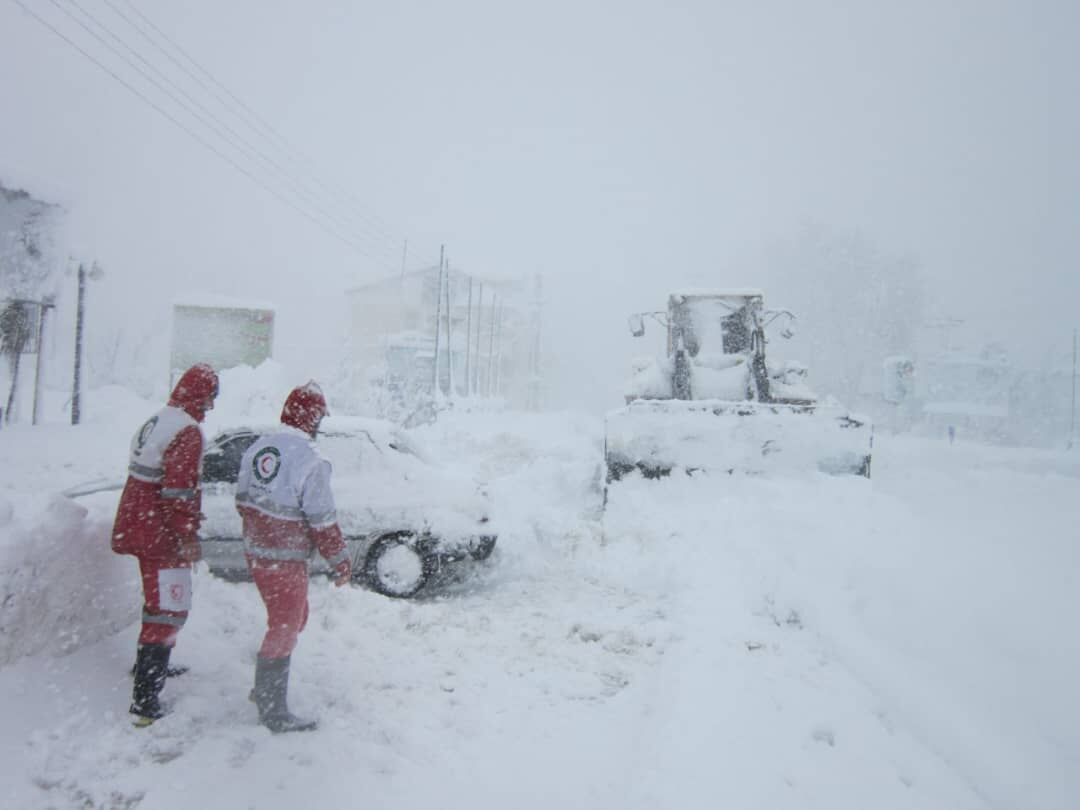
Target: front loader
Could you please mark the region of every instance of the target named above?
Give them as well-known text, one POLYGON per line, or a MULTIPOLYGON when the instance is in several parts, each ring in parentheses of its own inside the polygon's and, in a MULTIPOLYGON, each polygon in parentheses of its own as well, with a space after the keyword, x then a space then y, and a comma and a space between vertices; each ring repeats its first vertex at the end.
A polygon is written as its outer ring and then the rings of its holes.
POLYGON ((794 317, 789 311, 765 309, 761 290, 678 291, 669 295, 667 312, 638 313, 629 319, 634 336, 644 335, 646 318, 652 318, 667 328, 667 356, 636 363, 625 406, 606 415, 605 456, 608 485, 636 471, 646 478, 661 478, 679 471, 759 474, 795 470, 816 470, 832 474, 870 475, 872 429, 869 422, 834 405, 823 405, 805 383, 806 367, 790 362, 774 367, 766 359, 766 329, 782 326, 781 334, 789 338, 794 317))

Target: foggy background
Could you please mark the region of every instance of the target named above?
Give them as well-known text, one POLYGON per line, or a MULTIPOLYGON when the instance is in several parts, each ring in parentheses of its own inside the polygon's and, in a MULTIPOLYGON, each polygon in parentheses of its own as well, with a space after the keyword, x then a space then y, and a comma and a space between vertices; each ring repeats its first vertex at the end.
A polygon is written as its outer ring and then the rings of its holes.
MULTIPOLYGON (((1080 6, 1070 2, 546 2, 283 3, 131 0, 21 0, 23 4, 222 151, 230 151, 77 23, 99 21, 173 75, 185 79, 118 14, 144 14, 312 163, 289 170, 353 194, 317 193, 349 244, 329 234, 256 181, 312 212, 257 162, 236 158, 256 179, 243 175, 169 121, 10 0, 0 0, 0 182, 64 206, 72 253, 101 263, 107 273, 88 290, 89 382, 165 383, 170 308, 175 298, 204 293, 271 302, 278 308, 275 354, 301 377, 331 374, 345 324, 342 289, 399 272, 406 237, 410 267, 434 262, 444 242, 452 264, 482 276, 544 275, 548 404, 601 410, 618 405, 630 357, 651 348, 629 338, 627 312, 663 308, 667 291, 688 286, 764 287, 767 302, 797 310, 802 354, 817 386, 843 396, 849 375, 836 360, 838 353, 879 364, 883 352, 1004 343, 1014 360, 1061 364, 1070 353, 1080 287, 1080 57, 1080 6), (924 326, 944 318, 963 322, 948 330, 924 326)), ((63 278, 58 324, 71 322, 75 281, 63 278)), ((214 98, 189 82, 189 91, 227 120, 214 98)), ((62 328, 53 334, 62 358, 68 345, 62 328)))

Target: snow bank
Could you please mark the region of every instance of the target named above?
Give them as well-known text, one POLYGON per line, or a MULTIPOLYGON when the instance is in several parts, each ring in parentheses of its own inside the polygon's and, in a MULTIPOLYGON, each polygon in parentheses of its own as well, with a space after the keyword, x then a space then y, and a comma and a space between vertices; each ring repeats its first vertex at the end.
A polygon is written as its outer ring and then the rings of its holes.
POLYGON ((0 668, 20 657, 40 653, 63 654, 113 634, 137 619, 142 598, 136 569, 122 564, 109 548, 112 514, 90 514, 86 508, 62 496, 53 496, 43 513, 32 518, 28 526, 11 529, 0 562, 0 668))

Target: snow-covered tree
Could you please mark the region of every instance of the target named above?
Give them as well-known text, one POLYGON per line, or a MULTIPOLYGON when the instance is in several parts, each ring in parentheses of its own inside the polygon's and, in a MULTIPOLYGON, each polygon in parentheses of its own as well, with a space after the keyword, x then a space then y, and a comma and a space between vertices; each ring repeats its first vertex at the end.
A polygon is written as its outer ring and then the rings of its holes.
POLYGON ((4 413, 4 421, 11 421, 12 411, 17 392, 17 386, 21 355, 33 337, 33 324, 30 305, 21 300, 8 300, 0 309, 0 353, 8 362, 11 372, 11 381, 4 413))
POLYGON ((26 191, 9 189, 0 182, 0 297, 11 298, 37 299, 52 291, 58 272, 62 269, 57 259, 56 228, 60 210, 58 206, 36 199, 26 191))
POLYGON ((34 337, 39 313, 30 301, 39 301, 54 291, 62 263, 58 259, 56 232, 59 207, 36 199, 25 191, 10 189, 0 183, 0 353, 7 361, 10 379, 6 400, 5 419, 10 420, 17 394, 20 357, 34 337))

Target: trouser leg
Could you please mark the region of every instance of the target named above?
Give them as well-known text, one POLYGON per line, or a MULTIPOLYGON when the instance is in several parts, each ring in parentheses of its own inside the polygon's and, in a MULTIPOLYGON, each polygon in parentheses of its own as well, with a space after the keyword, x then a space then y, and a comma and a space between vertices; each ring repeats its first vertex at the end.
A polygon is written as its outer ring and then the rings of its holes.
POLYGON ((159 698, 169 672, 169 659, 179 631, 186 621, 191 599, 190 565, 180 561, 140 558, 139 563, 144 599, 142 621, 133 673, 134 682, 130 712, 136 716, 136 725, 147 725, 164 715, 159 698))
POLYGON ((139 558, 139 562, 144 598, 142 625, 139 638, 139 645, 162 645, 170 648, 175 645, 177 636, 186 621, 191 603, 191 578, 190 564, 180 561, 139 558))
POLYGON ((299 634, 306 624, 308 613, 307 593, 308 589, 308 567, 306 561, 268 561, 249 558, 249 567, 258 590, 267 609, 267 628, 259 653, 259 657, 276 659, 289 657, 295 648, 299 634))
POLYGON ((302 561, 268 561, 249 558, 249 567, 256 585, 267 609, 267 628, 257 659, 253 697, 258 708, 261 723, 274 732, 313 730, 317 724, 313 721, 298 718, 290 713, 287 704, 287 696, 291 653, 295 649, 298 635, 306 624, 308 613, 307 593, 308 583, 308 565, 302 561))

